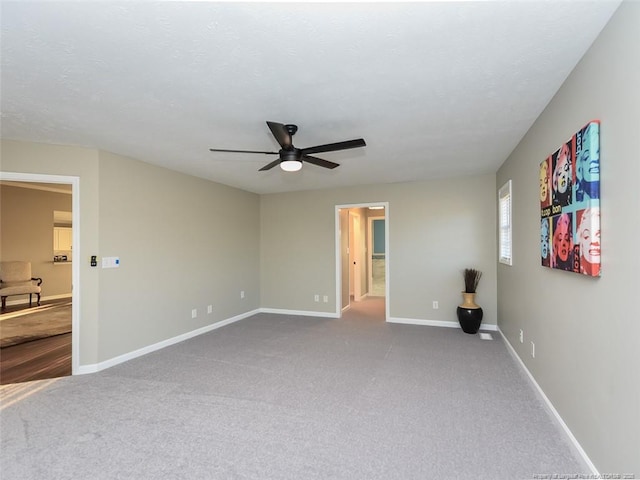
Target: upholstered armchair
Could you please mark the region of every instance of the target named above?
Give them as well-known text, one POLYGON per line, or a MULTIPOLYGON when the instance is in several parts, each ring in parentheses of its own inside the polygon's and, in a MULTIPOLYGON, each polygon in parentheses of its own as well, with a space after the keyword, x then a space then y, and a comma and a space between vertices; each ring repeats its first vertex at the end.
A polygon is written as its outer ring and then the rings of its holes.
POLYGON ((37 295, 37 305, 40 305, 41 289, 42 279, 32 277, 31 268, 31 263, 23 261, 11 261, 7 262, 0 262, 0 288, 1 306, 2 310, 6 310, 6 300, 8 296, 17 295, 29 295, 29 306, 32 306, 32 295, 37 295))

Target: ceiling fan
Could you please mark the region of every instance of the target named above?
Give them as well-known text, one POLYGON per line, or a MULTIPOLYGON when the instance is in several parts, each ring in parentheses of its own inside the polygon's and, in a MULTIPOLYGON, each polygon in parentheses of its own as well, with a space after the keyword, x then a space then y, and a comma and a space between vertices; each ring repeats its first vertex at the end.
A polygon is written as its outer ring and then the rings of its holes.
POLYGON ((291 124, 284 124, 267 121, 268 126, 281 148, 278 152, 264 151, 217 149, 210 148, 209 151, 216 152, 255 153, 273 155, 279 155, 278 159, 260 168, 259 171, 264 171, 269 170, 278 165, 285 171, 299 171, 302 167, 302 162, 307 162, 322 167, 330 169, 337 168, 339 164, 315 157, 309 154, 337 151, 367 146, 364 139, 357 139, 299 149, 293 146, 292 141, 292 136, 297 132, 298 126, 291 124))

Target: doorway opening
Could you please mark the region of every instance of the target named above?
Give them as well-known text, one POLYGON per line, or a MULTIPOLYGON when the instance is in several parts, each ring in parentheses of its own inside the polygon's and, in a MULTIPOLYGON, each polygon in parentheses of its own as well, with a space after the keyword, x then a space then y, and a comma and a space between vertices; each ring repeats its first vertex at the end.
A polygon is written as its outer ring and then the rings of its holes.
MULTIPOLYGON (((79 373, 79 286, 80 242, 79 177, 54 175, 0 172, 0 181, 5 195, 14 195, 10 201, 4 202, 3 213, 7 213, 11 207, 13 213, 3 218, 4 223, 10 216, 15 227, 26 215, 33 232, 27 236, 34 240, 25 245, 8 245, 12 242, 20 241, 20 233, 9 235, 10 228, 3 224, 3 238, 2 261, 30 261, 32 276, 42 278, 42 299, 40 307, 34 302, 29 306, 29 296, 21 295, 7 299, 7 308, 2 314, 2 384, 24 382, 79 373), (13 201, 23 199, 24 203, 13 201)), ((24 226, 17 228, 24 234, 24 226)))
POLYGON ((342 313, 354 307, 365 307, 360 302, 367 302, 367 308, 379 311, 379 316, 385 320, 389 318, 389 257, 388 253, 389 233, 389 214, 388 201, 371 203, 340 205, 336 206, 335 230, 336 234, 336 315, 341 318, 342 313))

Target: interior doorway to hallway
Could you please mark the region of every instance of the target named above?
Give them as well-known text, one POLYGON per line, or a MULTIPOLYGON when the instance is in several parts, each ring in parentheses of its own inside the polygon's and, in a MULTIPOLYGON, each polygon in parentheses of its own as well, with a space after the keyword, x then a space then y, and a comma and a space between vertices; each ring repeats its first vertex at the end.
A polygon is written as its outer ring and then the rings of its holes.
POLYGON ((385 321, 389 316, 389 257, 388 253, 389 233, 389 215, 388 202, 341 205, 336 205, 336 296, 337 300, 336 311, 338 318, 344 312, 363 300, 375 297, 380 301, 375 303, 382 306, 385 321))

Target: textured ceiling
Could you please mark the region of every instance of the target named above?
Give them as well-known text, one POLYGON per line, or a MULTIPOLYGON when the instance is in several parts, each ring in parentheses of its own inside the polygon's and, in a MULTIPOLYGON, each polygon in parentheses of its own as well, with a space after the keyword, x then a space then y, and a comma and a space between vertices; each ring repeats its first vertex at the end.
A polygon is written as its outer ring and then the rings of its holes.
POLYGON ((265 193, 418 180, 495 172, 522 138, 619 5, 619 1, 587 1, 355 3, 116 2, 1 2, 1 128, 2 138, 91 147, 120 154, 258 193, 265 193), (257 170, 277 157, 264 155, 211 153, 208 148, 275 150, 279 149, 264 121, 298 124, 294 145, 299 148, 363 137, 367 147, 316 155, 342 165, 331 171, 307 164, 298 173, 284 173, 278 167, 264 173, 257 170))

